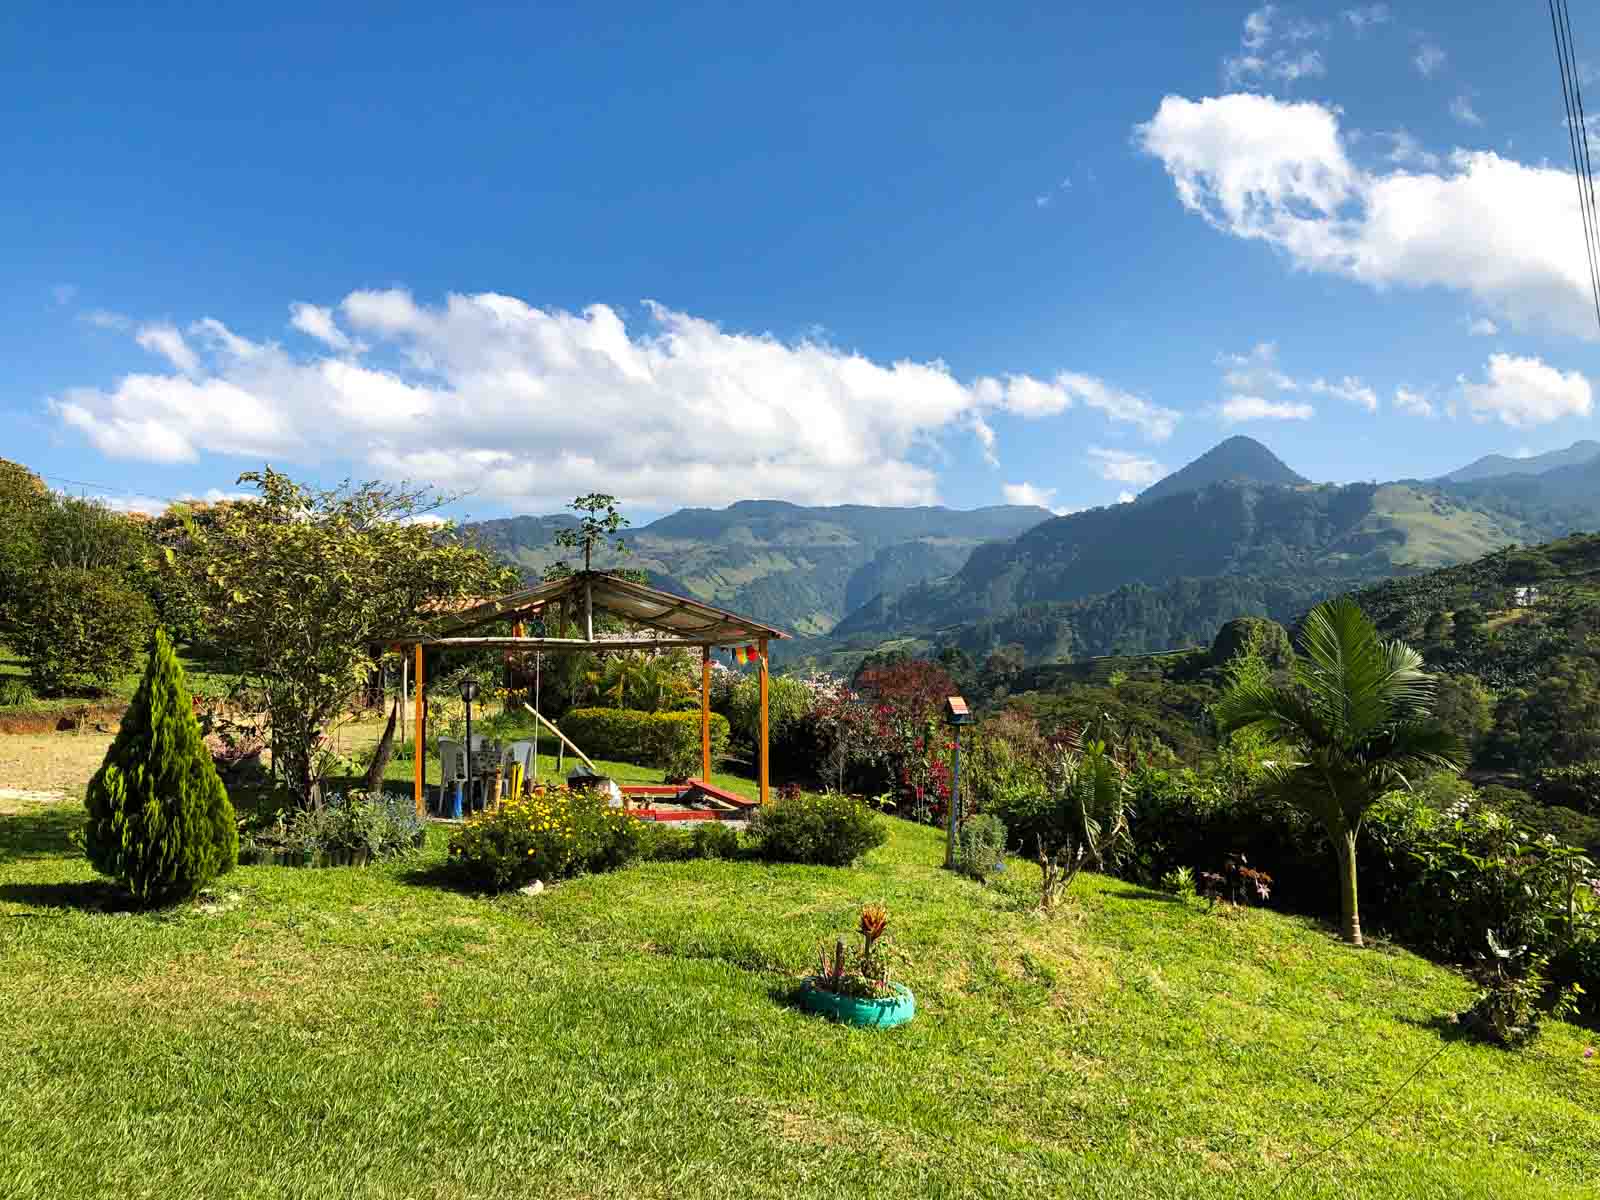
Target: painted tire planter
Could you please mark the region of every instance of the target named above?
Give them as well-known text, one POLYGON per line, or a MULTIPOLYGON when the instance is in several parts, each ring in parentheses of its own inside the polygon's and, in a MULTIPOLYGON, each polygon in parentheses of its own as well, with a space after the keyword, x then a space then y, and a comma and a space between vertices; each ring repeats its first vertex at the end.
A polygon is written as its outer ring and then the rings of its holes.
POLYGON ((915 1013, 914 994, 905 985, 891 984, 894 995, 878 999, 866 999, 839 995, 816 986, 813 977, 807 977, 802 984, 800 999, 803 1008, 853 1026, 887 1028, 903 1024, 911 1020, 915 1013))

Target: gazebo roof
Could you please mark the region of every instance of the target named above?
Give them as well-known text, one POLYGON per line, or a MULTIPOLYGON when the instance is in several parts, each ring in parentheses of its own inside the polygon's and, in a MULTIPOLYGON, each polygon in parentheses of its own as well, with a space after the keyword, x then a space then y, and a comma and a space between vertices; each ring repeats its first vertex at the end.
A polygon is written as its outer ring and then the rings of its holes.
POLYGON ((430 633, 402 638, 402 644, 444 643, 563 648, 591 646, 597 649, 660 644, 715 646, 788 638, 789 634, 753 619, 604 571, 581 572, 480 603, 444 617, 430 633), (551 606, 561 606, 580 623, 587 604, 596 613, 606 613, 666 636, 650 640, 608 637, 586 638, 471 637, 471 632, 496 622, 539 615, 551 606))

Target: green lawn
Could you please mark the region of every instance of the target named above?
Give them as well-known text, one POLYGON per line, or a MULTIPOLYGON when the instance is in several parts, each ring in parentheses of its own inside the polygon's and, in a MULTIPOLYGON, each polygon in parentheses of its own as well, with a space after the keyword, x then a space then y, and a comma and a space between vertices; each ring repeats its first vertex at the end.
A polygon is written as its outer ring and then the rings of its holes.
POLYGON ((132 916, 97 910, 106 894, 67 843, 79 810, 63 804, 0 816, 0 1193, 8 1197, 606 1197, 1270 1197, 1289 1166, 1339 1136, 1443 1045, 1442 1055, 1371 1122, 1274 1194, 1301 1197, 1590 1197, 1600 1189, 1600 1061, 1581 1058, 1592 1035, 1559 1024, 1518 1055, 1444 1038, 1438 1020, 1471 997, 1462 978, 1398 950, 1344 948, 1319 926, 1259 910, 1205 913, 1097 876, 1079 880, 1070 910, 1046 920, 1029 910, 1037 871, 1019 862, 990 890, 941 871, 938 833, 894 822, 890 843, 853 871, 710 862, 649 865, 565 884, 539 897, 473 898, 430 883, 445 832, 436 828, 421 862, 366 870, 239 869, 199 904, 132 916), (911 1026, 882 1033, 837 1028, 792 1007, 792 986, 821 940, 849 928, 862 901, 885 900, 921 1011, 911 1026))

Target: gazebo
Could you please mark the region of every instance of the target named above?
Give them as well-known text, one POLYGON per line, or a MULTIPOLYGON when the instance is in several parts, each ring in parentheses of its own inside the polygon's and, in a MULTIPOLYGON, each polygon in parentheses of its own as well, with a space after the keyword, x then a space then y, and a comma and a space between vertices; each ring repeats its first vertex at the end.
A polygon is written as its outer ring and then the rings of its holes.
POLYGON ((769 800, 768 730, 769 642, 790 635, 769 625, 689 598, 657 589, 612 572, 588 570, 576 573, 449 614, 432 631, 396 638, 395 646, 415 648, 414 787, 418 815, 424 813, 425 749, 425 648, 489 648, 549 652, 603 652, 608 650, 698 648, 701 652, 700 724, 703 780, 708 783, 711 771, 710 686, 712 651, 719 647, 754 645, 757 650, 760 702, 759 735, 759 800, 764 806, 769 800), (595 637, 595 614, 607 614, 651 631, 653 636, 595 637), (542 615, 547 635, 552 626, 563 634, 571 629, 582 636, 523 636, 524 622, 542 615), (512 635, 478 635, 473 631, 511 621, 512 635))

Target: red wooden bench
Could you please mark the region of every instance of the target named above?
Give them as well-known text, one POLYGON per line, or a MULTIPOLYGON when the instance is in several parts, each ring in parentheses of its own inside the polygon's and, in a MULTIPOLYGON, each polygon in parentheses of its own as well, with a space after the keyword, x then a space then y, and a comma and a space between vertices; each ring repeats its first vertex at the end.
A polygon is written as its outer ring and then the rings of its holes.
POLYGON ((759 806, 757 801, 753 801, 739 794, 698 779, 691 779, 686 782, 688 796, 698 795, 710 800, 731 806, 737 809, 744 810, 755 808, 759 806))

